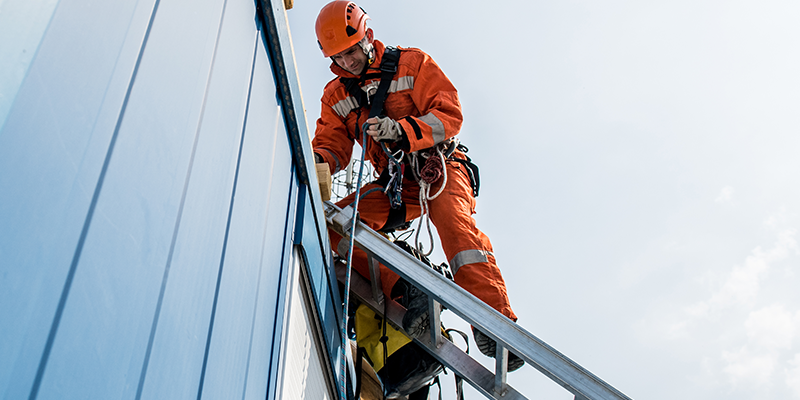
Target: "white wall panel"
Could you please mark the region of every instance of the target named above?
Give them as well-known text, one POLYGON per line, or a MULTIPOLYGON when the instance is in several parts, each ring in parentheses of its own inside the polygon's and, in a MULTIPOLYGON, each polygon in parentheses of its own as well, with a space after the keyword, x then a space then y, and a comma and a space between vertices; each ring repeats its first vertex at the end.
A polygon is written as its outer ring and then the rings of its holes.
POLYGON ((328 384, 324 372, 325 368, 324 345, 315 338, 316 329, 314 320, 313 305, 308 294, 303 294, 306 289, 300 275, 300 269, 305 267, 298 252, 294 250, 290 277, 289 288, 285 334, 280 367, 280 385, 278 398, 282 399, 313 400, 326 400, 334 397, 332 389, 328 384))

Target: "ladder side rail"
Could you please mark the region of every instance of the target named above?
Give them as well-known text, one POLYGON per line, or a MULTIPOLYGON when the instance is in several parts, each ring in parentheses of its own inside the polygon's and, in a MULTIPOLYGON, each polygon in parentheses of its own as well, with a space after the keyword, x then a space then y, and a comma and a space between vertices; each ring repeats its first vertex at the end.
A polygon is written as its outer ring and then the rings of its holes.
POLYGON ((384 237, 361 224, 356 230, 356 244, 405 279, 415 285, 469 323, 524 359, 541 372, 573 394, 586 396, 590 399, 629 399, 612 387, 522 328, 466 291, 393 244, 384 237))
MULTIPOLYGON (((497 343, 518 355, 538 370, 573 394, 591 399, 603 399, 630 400, 630 398, 553 348, 466 291, 393 244, 385 237, 359 222, 355 234, 354 242, 360 248, 405 279, 415 285, 469 323, 497 341, 497 343)), ((338 233, 348 236, 349 231, 343 229, 341 210, 330 202, 325 203, 326 218, 330 226, 338 233)))

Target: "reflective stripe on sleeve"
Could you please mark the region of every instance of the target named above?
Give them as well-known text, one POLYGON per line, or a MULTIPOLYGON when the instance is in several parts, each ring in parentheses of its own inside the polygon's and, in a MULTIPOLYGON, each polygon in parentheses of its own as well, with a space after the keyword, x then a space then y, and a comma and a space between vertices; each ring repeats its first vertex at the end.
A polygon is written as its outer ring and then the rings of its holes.
POLYGON ((439 144, 445 140, 445 133, 443 124, 439 118, 432 113, 429 113, 418 118, 431 127, 434 144, 439 144))
POLYGON ((450 267, 454 276, 455 276, 460 267, 469 264, 484 262, 488 262, 488 255, 494 255, 490 252, 483 250, 472 249, 470 250, 465 250, 458 253, 450 260, 450 267))
POLYGON ((343 118, 347 116, 352 110, 358 107, 358 104, 355 98, 351 96, 349 96, 344 99, 338 102, 332 106, 334 110, 339 116, 343 118))
POLYGON ((414 76, 405 76, 397 79, 392 82, 389 88, 389 92, 394 92, 403 90, 414 89, 414 76))

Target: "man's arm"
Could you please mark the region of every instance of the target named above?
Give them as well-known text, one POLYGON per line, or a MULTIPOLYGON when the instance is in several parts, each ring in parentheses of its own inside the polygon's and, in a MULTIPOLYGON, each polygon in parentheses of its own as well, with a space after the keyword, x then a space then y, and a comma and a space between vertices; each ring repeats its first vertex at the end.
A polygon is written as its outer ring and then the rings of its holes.
POLYGON ((326 103, 327 95, 322 98, 321 113, 320 117, 317 121, 315 135, 312 141, 312 145, 317 163, 323 162, 328 164, 333 174, 345 168, 351 157, 354 144, 354 140, 348 136, 346 127, 343 119, 338 116, 331 106, 326 103))
POLYGON ((431 147, 455 136, 460 130, 463 118, 462 119, 461 107, 456 89, 432 58, 424 53, 418 52, 422 58, 414 80, 414 87, 412 91, 412 99, 420 113, 420 117, 414 117, 408 116, 397 121, 405 132, 409 145, 409 151, 412 152, 431 147))

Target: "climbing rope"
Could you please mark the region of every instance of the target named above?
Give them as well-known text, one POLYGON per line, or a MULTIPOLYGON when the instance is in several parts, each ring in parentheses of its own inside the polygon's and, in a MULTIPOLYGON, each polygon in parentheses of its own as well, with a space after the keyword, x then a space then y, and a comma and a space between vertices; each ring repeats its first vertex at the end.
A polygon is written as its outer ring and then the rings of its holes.
POLYGON ((352 257, 354 246, 354 239, 355 231, 358 219, 358 207, 362 196, 360 194, 362 174, 363 174, 366 151, 366 145, 367 135, 366 130, 367 122, 362 127, 362 150, 360 158, 360 166, 356 184, 356 194, 353 206, 353 215, 351 221, 348 250, 347 254, 343 312, 342 313, 341 335, 342 341, 342 350, 340 368, 340 381, 339 390, 341 399, 346 399, 346 366, 348 343, 347 326, 347 322, 349 306, 349 297, 352 266, 352 257))
MULTIPOLYGON (((437 198, 444 190, 447 183, 446 158, 440 146, 436 146, 435 154, 428 156, 421 170, 419 166, 422 156, 416 153, 409 156, 415 179, 420 184, 420 204, 422 216, 424 217, 429 238, 430 248, 428 252, 424 252, 424 246, 419 240, 419 234, 422 229, 422 217, 419 221, 415 238, 417 250, 426 257, 433 253, 434 247, 434 242, 431 228, 428 202, 437 198), (430 194, 432 185, 443 178, 440 189, 434 195, 430 194)), ((361 128, 362 132, 362 150, 360 158, 360 166, 356 184, 356 194, 353 207, 346 264, 344 299, 341 328, 342 346, 340 381, 339 389, 341 398, 346 399, 346 365, 348 344, 347 323, 349 304, 349 298, 355 231, 358 219, 358 209, 361 198, 381 188, 374 188, 367 191, 362 195, 360 192, 365 160, 367 135, 366 130, 368 124, 364 123, 361 128)), ((392 208, 399 208, 402 204, 402 182, 405 165, 402 161, 406 158, 406 154, 401 150, 393 155, 383 142, 381 148, 387 156, 390 179, 384 191, 390 201, 392 208)))
POLYGON ((412 159, 413 170, 416 178, 420 186, 419 197, 421 212, 421 217, 418 223, 415 239, 417 250, 426 257, 431 255, 434 249, 435 244, 430 224, 430 218, 428 202, 437 198, 444 190, 447 183, 447 174, 445 157, 440 147, 436 146, 436 153, 428 157, 421 171, 419 169, 419 155, 415 155, 412 159), (422 243, 419 239, 419 235, 422 230, 422 220, 425 219, 426 229, 428 234, 430 249, 426 252, 422 243), (443 177, 443 181, 438 192, 431 197, 430 190, 433 184, 443 177))

